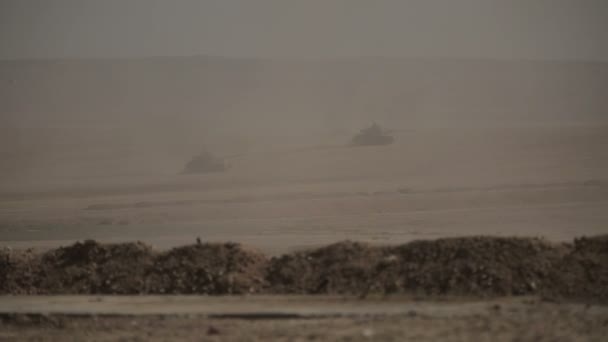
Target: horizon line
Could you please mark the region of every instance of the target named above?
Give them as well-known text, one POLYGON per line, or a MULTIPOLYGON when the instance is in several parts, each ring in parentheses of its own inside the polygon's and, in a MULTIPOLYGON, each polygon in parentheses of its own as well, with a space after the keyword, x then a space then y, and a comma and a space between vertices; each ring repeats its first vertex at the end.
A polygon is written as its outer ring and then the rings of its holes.
POLYGON ((456 57, 442 56, 391 56, 371 55, 349 56, 307 57, 290 57, 282 56, 278 57, 268 56, 237 56, 206 54, 192 54, 190 55, 163 55, 111 57, 66 57, 14 58, 0 58, 0 63, 23 62, 92 62, 115 61, 135 61, 158 60, 201 59, 218 59, 232 61, 282 62, 338 62, 361 61, 377 60, 392 61, 416 61, 420 62, 425 61, 444 62, 448 61, 465 62, 507 62, 550 63, 581 63, 604 64, 608 63, 608 60, 594 59, 582 59, 560 58, 552 59, 530 58, 510 58, 488 57, 464 57, 460 56, 456 57))

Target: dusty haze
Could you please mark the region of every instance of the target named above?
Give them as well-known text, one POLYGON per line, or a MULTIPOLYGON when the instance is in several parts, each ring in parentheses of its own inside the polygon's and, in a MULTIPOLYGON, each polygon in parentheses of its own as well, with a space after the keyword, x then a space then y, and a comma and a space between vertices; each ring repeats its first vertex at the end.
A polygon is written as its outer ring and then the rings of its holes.
POLYGON ((608 0, 0 0, 0 339, 63 340, 68 338, 169 340, 184 339, 261 340, 278 339, 313 340, 474 340, 478 341, 601 340, 608 328, 608 0))
MULTIPOLYGON (((608 67, 605 63, 444 60, 356 59, 325 61, 277 62, 266 60, 193 57, 189 58, 155 58, 143 60, 0 62, 2 105, 2 136, 5 141, 0 148, 3 163, 0 178, 1 186, 14 186, 16 181, 25 183, 125 175, 153 176, 176 174, 187 158, 205 147, 226 156, 240 155, 258 151, 345 144, 354 132, 373 121, 403 132, 435 127, 455 129, 574 125, 600 126, 604 124, 608 105, 608 67)), ((268 173, 276 169, 269 166, 268 173)))
POLYGON ((608 65, 597 62, 566 62, 462 60, 347 59, 322 61, 279 61, 210 57, 133 59, 0 62, 2 97, 2 210, 0 236, 10 244, 51 246, 90 237, 106 240, 140 239, 164 247, 186 242, 197 236, 213 241, 233 240, 248 243, 273 253, 350 238, 378 242, 399 242, 424 237, 482 234, 505 235, 540 235, 562 240, 583 234, 606 233, 607 214, 608 128, 605 118, 608 101, 608 65), (397 141, 389 146, 348 147, 352 134, 374 121, 388 128, 397 141), (226 160, 230 167, 225 173, 180 175, 187 160, 205 149, 226 160))
POLYGON ((209 241, 236 240, 275 252, 347 239, 381 242, 402 242, 417 238, 479 234, 506 235, 539 235, 563 241, 579 235, 605 233, 608 220, 608 51, 605 1, 359 1, 308 1, 295 4, 282 1, 5 1, 0 3, 0 240, 11 246, 52 246, 86 238, 109 240, 141 239, 165 247, 192 241, 198 235, 209 241), (374 121, 390 131, 395 144, 356 148, 348 146, 354 134, 374 121), (183 175, 184 164, 206 149, 229 165, 225 172, 183 175))

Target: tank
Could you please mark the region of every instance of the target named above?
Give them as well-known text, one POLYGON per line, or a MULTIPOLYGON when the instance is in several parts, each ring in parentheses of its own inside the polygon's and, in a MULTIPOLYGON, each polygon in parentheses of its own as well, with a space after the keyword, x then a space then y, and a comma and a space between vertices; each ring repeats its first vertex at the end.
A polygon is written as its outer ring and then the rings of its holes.
POLYGON ((390 135, 377 124, 373 123, 370 127, 366 127, 353 137, 351 144, 355 146, 367 146, 388 145, 394 143, 394 138, 390 135))
POLYGON ((217 157, 206 151, 204 151, 198 155, 194 157, 186 164, 184 168, 183 173, 187 174, 204 173, 222 172, 227 170, 228 168, 224 160, 217 157))

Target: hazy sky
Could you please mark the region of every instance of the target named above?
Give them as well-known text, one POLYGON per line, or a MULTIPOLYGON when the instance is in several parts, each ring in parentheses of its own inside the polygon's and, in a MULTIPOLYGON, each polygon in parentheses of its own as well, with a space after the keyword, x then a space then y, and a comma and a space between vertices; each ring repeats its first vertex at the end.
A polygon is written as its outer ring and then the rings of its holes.
POLYGON ((414 57, 436 57, 608 60, 608 0, 415 0, 182 0, 0 0, 0 59, 38 58, 127 57, 209 54, 226 56, 287 57, 307 58, 357 56, 414 57))

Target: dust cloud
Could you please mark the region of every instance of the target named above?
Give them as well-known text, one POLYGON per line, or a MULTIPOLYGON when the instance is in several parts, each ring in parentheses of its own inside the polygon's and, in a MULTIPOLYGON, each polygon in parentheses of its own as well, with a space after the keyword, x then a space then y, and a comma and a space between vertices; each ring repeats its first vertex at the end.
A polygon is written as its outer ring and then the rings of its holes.
POLYGON ((235 241, 250 244, 272 254, 349 239, 381 243, 405 243, 412 239, 479 234, 512 236, 535 234, 557 240, 569 240, 577 236, 605 233, 608 162, 608 127, 605 114, 608 107, 608 64, 597 62, 361 58, 314 60, 283 60, 207 57, 175 58, 13 61, 0 62, 1 111, 0 188, 6 209, 2 212, 0 237, 15 246, 31 244, 50 247, 86 238, 105 240, 141 239, 164 248, 190 242, 201 234, 206 241, 235 241), (353 146, 351 141, 368 127, 367 132, 382 132, 379 146, 353 146))
POLYGON ((0 304, 0 338, 60 338, 64 336, 141 336, 170 338, 217 335, 238 340, 301 335, 307 339, 391 339, 406 335, 425 340, 480 335, 469 340, 537 340, 542 337, 596 338, 607 335, 608 271, 608 51, 605 1, 380 1, 349 0, 288 2, 277 0, 237 1, 68 0, 44 1, 4 0, 0 2, 0 304), (244 319, 263 318, 262 324, 246 327, 244 319))
MULTIPOLYGON (((430 128, 452 128, 449 134, 426 132, 434 146, 456 129, 538 126, 563 127, 582 125, 593 127, 604 124, 607 107, 608 67, 605 63, 448 60, 413 60, 368 58, 319 61, 285 61, 204 57, 186 58, 156 58, 137 60, 110 60, 6 61, 0 63, 2 129, 0 184, 4 187, 20 182, 29 184, 92 178, 170 175, 177 173, 188 159, 204 150, 228 157, 260 152, 343 145, 360 129, 374 122, 404 135, 402 141, 409 155, 424 153, 424 148, 407 142, 408 137, 430 128)), ((495 141, 484 141, 485 148, 492 151, 495 141)), ((277 168, 269 165, 266 172, 270 174, 277 168)), ((333 170, 322 170, 330 178, 333 170)))

